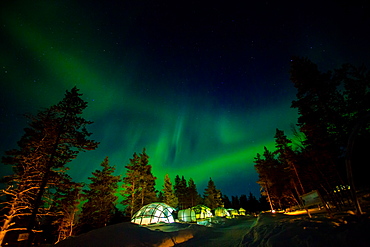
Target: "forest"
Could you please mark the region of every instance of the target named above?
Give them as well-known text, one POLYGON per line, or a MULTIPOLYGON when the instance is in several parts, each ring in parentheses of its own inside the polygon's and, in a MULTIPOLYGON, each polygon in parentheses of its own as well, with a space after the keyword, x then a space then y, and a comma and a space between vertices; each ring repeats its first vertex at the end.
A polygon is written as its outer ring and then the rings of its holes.
POLYGON ((29 247, 33 243, 56 243, 70 236, 76 235, 119 222, 128 221, 135 212, 148 203, 159 201, 178 209, 185 209, 202 203, 212 209, 219 207, 232 208, 244 208, 251 214, 264 210, 300 207, 302 195, 314 190, 318 191, 324 200, 333 210, 355 205, 357 210, 362 210, 356 203, 356 190, 366 189, 367 183, 363 163, 366 157, 366 149, 370 134, 369 130, 370 106, 369 87, 370 74, 364 66, 356 67, 347 63, 335 71, 320 72, 316 65, 306 58, 293 57, 291 61, 290 79, 297 90, 296 99, 292 101, 291 107, 297 109, 299 114, 297 125, 293 127, 294 138, 289 139, 283 130, 276 129, 275 140, 275 150, 264 149, 257 153, 254 161, 262 196, 258 200, 253 194, 228 197, 219 190, 211 177, 202 195, 198 191, 195 181, 191 178, 186 179, 180 174, 171 179, 167 174, 164 178, 155 177, 145 148, 139 153, 134 153, 127 163, 125 174, 115 175, 115 166, 109 164, 109 156, 100 162, 101 168, 92 172, 87 184, 75 182, 68 174, 67 164, 76 158, 80 152, 86 152, 98 148, 99 142, 90 139, 92 134, 86 129, 92 122, 81 117, 87 105, 76 87, 66 92, 64 98, 57 104, 40 111, 35 115, 26 115, 29 123, 19 141, 17 149, 7 151, 2 159, 2 163, 13 168, 14 173, 1 179, 6 188, 1 191, 1 209, 2 219, 0 233, 0 244, 7 238, 15 238, 27 234, 29 247), (157 178, 164 180, 163 189, 157 190, 155 186, 157 178))
POLYGON ((286 208, 301 204, 300 196, 312 191, 318 191, 324 202, 335 210, 339 210, 348 206, 355 205, 357 213, 362 213, 356 198, 356 191, 368 189, 367 176, 364 172, 369 136, 370 103, 369 90, 369 71, 363 66, 357 67, 347 64, 336 70, 323 73, 318 70, 317 65, 305 58, 294 57, 291 62, 290 78, 297 91, 296 98, 290 107, 298 109, 299 114, 297 128, 293 128, 294 138, 288 139, 283 130, 276 129, 275 140, 275 150, 269 150, 265 147, 262 154, 258 153, 255 158, 255 167, 259 175, 258 182, 263 190, 262 194, 268 197, 271 208, 280 209, 286 208))

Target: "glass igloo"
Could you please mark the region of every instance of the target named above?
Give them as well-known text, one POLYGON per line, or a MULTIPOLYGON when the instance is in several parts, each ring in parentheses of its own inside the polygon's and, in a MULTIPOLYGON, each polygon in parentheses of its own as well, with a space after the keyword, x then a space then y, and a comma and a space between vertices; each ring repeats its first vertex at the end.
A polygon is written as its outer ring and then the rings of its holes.
POLYGON ((227 209, 226 209, 222 207, 219 207, 214 210, 215 212, 215 216, 224 217, 229 217, 230 215, 227 209))
POLYGON ((146 225, 150 224, 163 222, 164 223, 172 223, 174 222, 174 218, 172 214, 175 210, 175 209, 164 203, 159 202, 157 203, 152 203, 144 206, 132 216, 131 222, 134 223, 142 225, 146 225))
POLYGON ((196 215, 196 219, 204 219, 209 218, 213 216, 210 208, 206 206, 202 205, 198 205, 191 208, 195 211, 196 215))
POLYGON ((178 220, 185 222, 196 222, 196 214, 194 209, 190 208, 186 209, 180 210, 178 212, 178 220))

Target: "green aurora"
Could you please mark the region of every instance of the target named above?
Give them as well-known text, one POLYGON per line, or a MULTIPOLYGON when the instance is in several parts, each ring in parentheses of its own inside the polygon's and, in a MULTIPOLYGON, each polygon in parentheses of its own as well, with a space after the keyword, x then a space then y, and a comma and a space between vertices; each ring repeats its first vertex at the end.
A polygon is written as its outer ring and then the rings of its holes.
MULTIPOLYGON (((177 175, 193 178, 201 195, 210 177, 225 195, 259 194, 253 160, 257 153, 262 153, 264 145, 273 150, 275 129, 280 128, 290 135, 291 125, 296 123, 297 113, 290 105, 295 96, 295 91, 289 80, 289 57, 302 50, 301 34, 276 43, 281 45, 266 51, 260 47, 269 47, 265 35, 254 30, 255 37, 239 34, 241 27, 236 27, 238 32, 225 34, 216 28, 223 40, 210 44, 211 36, 202 36, 200 31, 186 32, 187 25, 214 28, 198 16, 178 21, 176 28, 160 26, 162 19, 151 25, 149 21, 155 11, 151 12, 150 7, 127 6, 116 3, 111 6, 96 2, 57 1, 52 3, 48 1, 7 1, 1 4, 1 36, 2 50, 0 54, 2 99, 1 122, 3 140, 0 152, 16 147, 16 142, 23 133, 26 121, 21 115, 25 113, 34 113, 61 100, 65 91, 76 85, 89 105, 84 116, 95 123, 88 128, 93 134, 93 138, 101 143, 97 150, 84 153, 69 165, 71 176, 77 181, 86 182, 92 171, 98 169, 105 156, 109 156, 110 163, 116 166, 117 174, 125 175, 124 167, 135 152, 139 153, 145 147, 157 181, 157 188, 161 189, 165 174, 169 174, 172 180, 177 175), (282 59, 277 62, 263 56, 270 51, 272 57, 282 59), (248 47, 239 49, 242 42, 248 43, 248 47), (178 31, 182 24, 186 27, 178 31), (241 41, 230 42, 234 38, 241 41)), ((318 59, 323 57, 323 48, 313 53, 312 47, 298 54, 306 54, 318 59)), ((325 49, 326 54, 337 54, 334 47, 325 49)), ((177 13, 162 18, 169 18, 168 25, 177 13)), ((315 35, 314 40, 321 40, 315 35)))

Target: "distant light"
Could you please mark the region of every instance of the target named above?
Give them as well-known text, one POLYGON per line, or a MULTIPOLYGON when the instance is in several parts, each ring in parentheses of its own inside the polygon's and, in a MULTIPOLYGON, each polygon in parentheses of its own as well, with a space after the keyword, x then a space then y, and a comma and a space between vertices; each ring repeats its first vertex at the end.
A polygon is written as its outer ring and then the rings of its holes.
POLYGON ((275 210, 271 210, 272 214, 273 213, 277 212, 275 210))

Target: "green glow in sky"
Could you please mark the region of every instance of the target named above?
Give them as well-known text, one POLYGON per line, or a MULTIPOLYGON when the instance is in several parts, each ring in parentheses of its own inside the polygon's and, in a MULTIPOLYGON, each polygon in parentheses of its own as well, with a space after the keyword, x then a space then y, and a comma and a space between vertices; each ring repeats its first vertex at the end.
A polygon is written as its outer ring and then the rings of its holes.
MULTIPOLYGON (((109 156, 110 163, 117 167, 117 173, 124 174, 124 167, 135 152, 140 153, 145 146, 160 190, 163 182, 164 175, 168 173, 172 179, 177 175, 193 178, 201 194, 210 177, 215 181, 217 187, 226 194, 233 195, 259 193, 252 161, 257 152, 263 152, 263 146, 273 147, 273 138, 276 127, 289 132, 290 125, 296 123, 297 113, 289 108, 292 99, 291 89, 278 89, 275 96, 273 90, 265 94, 260 92, 249 92, 253 87, 244 81, 220 82, 215 75, 206 73, 206 69, 187 70, 192 61, 175 57, 171 62, 161 58, 153 61, 153 56, 128 42, 130 26, 123 26, 115 32, 106 31, 93 14, 74 3, 68 3, 68 7, 61 7, 45 2, 36 5, 24 3, 24 5, 14 4, 2 11, 3 31, 7 37, 5 41, 7 48, 1 56, 2 77, 9 101, 4 111, 13 112, 19 115, 29 112, 34 113, 43 107, 47 107, 61 100, 65 91, 77 85, 89 105, 85 117, 95 122, 89 129, 93 134, 93 138, 102 143, 97 150, 82 154, 70 164, 71 174, 75 180, 86 182, 92 171, 98 169, 105 156, 109 156), (167 64, 167 68, 159 68, 158 61, 167 64), (175 67, 176 62, 184 66, 175 67)), ((8 118, 2 119, 10 125, 15 121, 8 113, 8 118)), ((25 126, 16 126, 11 130, 18 134, 25 126)), ((11 143, 6 143, 5 150, 16 144, 16 139, 11 143)), ((287 75, 280 84, 289 85, 287 75)), ((262 81, 255 85, 264 85, 262 81)))

